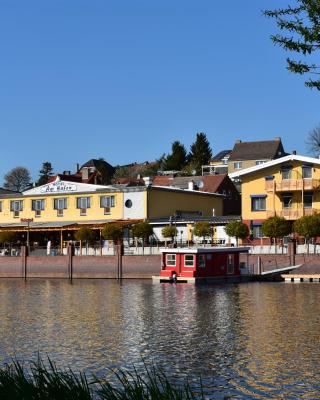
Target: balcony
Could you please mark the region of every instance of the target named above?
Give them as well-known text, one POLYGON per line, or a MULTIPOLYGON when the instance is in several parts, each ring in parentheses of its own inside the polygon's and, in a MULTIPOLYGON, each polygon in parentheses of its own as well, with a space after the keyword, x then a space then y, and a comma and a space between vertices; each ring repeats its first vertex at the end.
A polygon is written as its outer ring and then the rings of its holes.
POLYGON ((285 209, 273 211, 267 211, 267 218, 272 217, 276 215, 280 217, 283 217, 288 220, 295 220, 303 216, 308 216, 317 214, 320 211, 312 208, 295 208, 297 209, 291 208, 287 208, 289 209, 285 209))
POLYGON ((269 192, 275 190, 275 192, 287 192, 307 190, 314 190, 319 189, 320 185, 320 180, 311 178, 307 178, 305 179, 293 179, 283 180, 278 182, 274 182, 273 180, 266 181, 265 186, 265 190, 269 192))

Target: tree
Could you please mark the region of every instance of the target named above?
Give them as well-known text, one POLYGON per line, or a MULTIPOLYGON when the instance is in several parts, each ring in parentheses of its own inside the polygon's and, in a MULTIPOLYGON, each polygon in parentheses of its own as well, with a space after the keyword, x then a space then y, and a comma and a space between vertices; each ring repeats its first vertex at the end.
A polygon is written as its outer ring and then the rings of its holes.
POLYGON ((144 253, 144 248, 145 240, 149 238, 153 233, 153 229, 151 225, 148 222, 144 221, 145 222, 140 222, 134 225, 133 224, 132 230, 133 236, 136 238, 142 239, 142 243, 143 251, 144 253))
POLYGON ((177 228, 175 226, 171 225, 168 225, 161 229, 162 236, 166 239, 169 238, 171 238, 172 242, 174 242, 174 237, 177 236, 178 232, 177 228))
POLYGON ((236 239, 236 245, 238 246, 239 237, 241 239, 245 239, 249 236, 249 231, 248 226, 241 221, 230 221, 225 227, 225 232, 226 232, 228 236, 237 238, 236 239))
POLYGON ((80 256, 82 253, 82 242, 85 242, 86 244, 86 253, 88 253, 88 245, 95 240, 96 234, 95 236, 95 231, 91 229, 86 227, 83 227, 76 231, 75 235, 75 239, 78 241, 80 241, 80 256))
POLYGON ((190 152, 188 156, 189 163, 193 165, 195 169, 197 174, 201 174, 201 169, 202 165, 207 165, 212 156, 212 151, 210 147, 209 141, 204 133, 197 133, 195 142, 191 145, 190 152))
POLYGON ((31 183, 31 177, 29 172, 27 168, 21 166, 17 166, 8 172, 4 177, 4 188, 10 190, 18 192, 21 192, 26 189, 30 187, 31 183))
POLYGON ((108 223, 108 225, 107 223, 102 231, 102 235, 104 239, 113 241, 113 243, 120 242, 123 236, 123 232, 121 227, 119 225, 108 223))
POLYGON ((290 224, 285 218, 277 216, 273 216, 275 217, 271 217, 264 221, 262 225, 262 229, 263 235, 270 238, 270 241, 275 238, 275 245, 277 244, 276 242, 277 238, 282 238, 285 236, 289 235, 291 231, 291 227, 290 224))
POLYGON ((320 83, 319 74, 320 64, 316 65, 310 57, 314 53, 320 50, 320 5, 319 0, 296 0, 294 6, 288 6, 287 8, 263 11, 265 16, 275 19, 276 24, 280 31, 285 33, 280 33, 271 36, 273 43, 288 51, 304 57, 302 61, 298 59, 287 58, 287 69, 291 72, 302 75, 306 75, 312 76, 304 83, 308 87, 320 90, 320 83))
POLYGON ((301 236, 303 236, 308 245, 307 249, 309 254, 309 243, 311 238, 315 238, 320 235, 320 215, 316 215, 312 216, 304 216, 300 218, 294 222, 293 227, 294 232, 301 236))
POLYGON ((195 235, 199 237, 203 237, 203 241, 205 241, 205 238, 209 236, 210 236, 210 222, 200 221, 196 223, 195 223, 193 232, 194 234, 195 235))
POLYGON ((174 170, 178 171, 182 170, 185 165, 186 165, 187 159, 187 153, 185 148, 183 144, 178 141, 176 141, 172 143, 172 150, 171 154, 168 155, 165 160, 165 169, 168 170, 174 170))
POLYGON ((38 186, 44 185, 48 183, 50 176, 54 175, 53 174, 53 168, 51 163, 47 161, 42 164, 42 168, 39 172, 39 178, 36 184, 38 186))
POLYGON ((320 153, 320 125, 316 127, 309 132, 306 142, 307 146, 309 152, 318 157, 319 157, 320 153))

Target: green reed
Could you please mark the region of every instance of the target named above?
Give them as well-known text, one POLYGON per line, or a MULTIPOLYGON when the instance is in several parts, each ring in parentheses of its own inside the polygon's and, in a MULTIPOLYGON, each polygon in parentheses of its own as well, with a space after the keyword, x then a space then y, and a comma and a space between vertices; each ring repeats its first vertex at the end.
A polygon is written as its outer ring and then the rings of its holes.
MULTIPOLYGON (((0 400, 62 400, 89 400, 93 399, 116 400, 191 400, 204 399, 203 392, 195 393, 187 381, 181 385, 175 385, 170 382, 164 371, 151 367, 144 366, 144 373, 140 375, 134 367, 133 372, 122 370, 114 372, 114 383, 93 376, 89 377, 84 373, 76 373, 70 369, 60 369, 49 358, 47 366, 39 356, 38 362, 31 362, 28 367, 16 360, 0 369, 0 400)), ((200 380, 199 385, 203 387, 200 380)))

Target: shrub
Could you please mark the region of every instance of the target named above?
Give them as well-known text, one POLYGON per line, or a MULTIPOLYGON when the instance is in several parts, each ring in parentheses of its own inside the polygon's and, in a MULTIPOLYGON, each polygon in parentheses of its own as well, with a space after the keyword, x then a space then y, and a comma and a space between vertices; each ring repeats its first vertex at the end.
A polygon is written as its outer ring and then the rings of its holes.
POLYGON ((225 232, 226 232, 228 236, 237 238, 236 239, 236 243, 238 247, 238 240, 247 238, 249 234, 249 231, 248 226, 241 221, 232 221, 226 225, 225 228, 225 232))

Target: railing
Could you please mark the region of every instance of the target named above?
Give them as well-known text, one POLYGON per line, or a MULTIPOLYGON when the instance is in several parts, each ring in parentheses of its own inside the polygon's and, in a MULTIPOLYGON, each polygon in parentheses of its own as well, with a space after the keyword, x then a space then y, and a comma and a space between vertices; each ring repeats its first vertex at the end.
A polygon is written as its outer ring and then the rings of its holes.
POLYGON ((299 208, 297 209, 285 209, 281 210, 271 211, 270 210, 266 212, 267 216, 267 218, 272 217, 276 215, 282 217, 283 217, 289 220, 295 220, 303 216, 309 216, 317 214, 317 210, 312 208, 299 208))
POLYGON ((269 192, 274 190, 277 192, 288 191, 292 191, 313 190, 318 189, 320 186, 320 180, 311 178, 307 178, 303 179, 293 179, 283 180, 278 182, 270 181, 266 181, 265 184, 265 190, 269 192))

